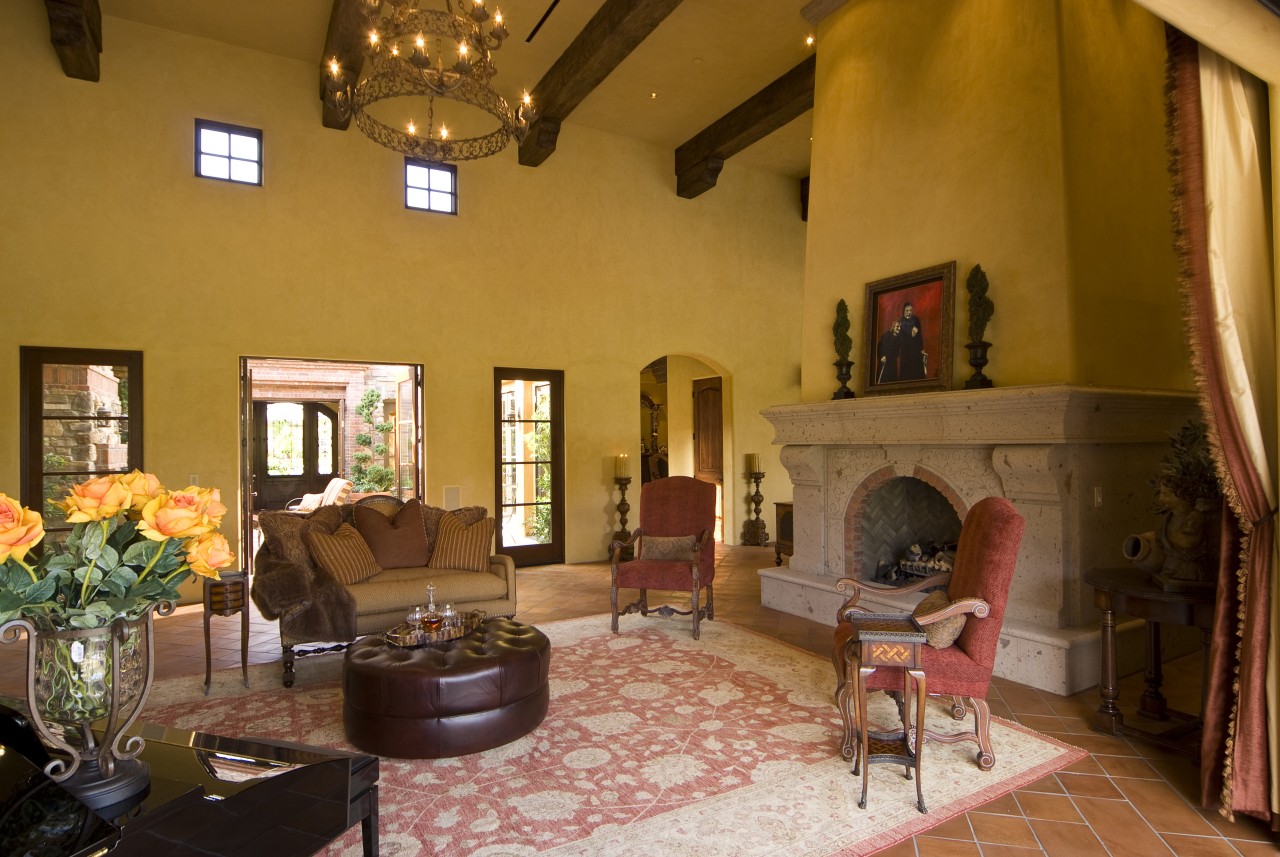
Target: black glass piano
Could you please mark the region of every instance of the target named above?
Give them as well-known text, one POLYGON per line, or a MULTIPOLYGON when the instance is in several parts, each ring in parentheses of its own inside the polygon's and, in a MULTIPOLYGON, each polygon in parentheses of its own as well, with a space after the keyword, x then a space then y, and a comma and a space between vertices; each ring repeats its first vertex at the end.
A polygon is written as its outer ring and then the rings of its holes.
POLYGON ((378 850, 377 786, 379 767, 378 757, 267 739, 231 738, 152 725, 136 726, 130 731, 147 741, 140 759, 150 767, 150 787, 128 803, 94 812, 42 772, 48 757, 14 700, 0 700, 0 854, 36 857, 211 857, 304 857, 318 853, 357 823, 361 824, 364 857, 376 857, 378 850))

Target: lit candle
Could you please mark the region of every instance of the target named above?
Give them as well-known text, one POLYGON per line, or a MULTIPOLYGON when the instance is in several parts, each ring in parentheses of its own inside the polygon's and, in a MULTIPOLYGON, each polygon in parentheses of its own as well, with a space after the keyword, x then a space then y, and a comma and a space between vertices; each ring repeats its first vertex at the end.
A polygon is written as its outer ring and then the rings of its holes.
POLYGON ((615 459, 615 477, 620 478, 630 478, 630 467, 629 456, 626 454, 618 454, 615 459))
POLYGON ((340 78, 340 66, 335 57, 330 59, 329 66, 331 76, 335 79, 340 78))
POLYGON ((747 459, 747 469, 748 473, 757 473, 762 472, 760 466, 760 457, 758 453, 748 453, 746 457, 747 459))
POLYGON ((407 130, 408 134, 412 136, 416 134, 416 127, 413 121, 411 119, 407 126, 407 130))
POLYGON ((369 39, 370 47, 376 50, 379 46, 379 35, 375 29, 369 32, 369 39))
POLYGON ((441 140, 447 140, 449 133, 447 127, 442 125, 440 132, 440 136, 441 140))

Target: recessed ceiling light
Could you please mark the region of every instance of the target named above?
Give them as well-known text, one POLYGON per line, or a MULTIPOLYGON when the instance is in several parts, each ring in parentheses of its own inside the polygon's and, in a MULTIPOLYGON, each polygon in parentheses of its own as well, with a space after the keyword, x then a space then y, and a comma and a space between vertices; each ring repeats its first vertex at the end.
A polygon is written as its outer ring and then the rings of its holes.
POLYGON ((655 91, 651 92, 649 96, 651 100, 657 99, 658 95, 659 94, 655 91))
POLYGON ((811 34, 806 37, 805 42, 806 46, 812 46, 815 42, 815 37, 811 34))

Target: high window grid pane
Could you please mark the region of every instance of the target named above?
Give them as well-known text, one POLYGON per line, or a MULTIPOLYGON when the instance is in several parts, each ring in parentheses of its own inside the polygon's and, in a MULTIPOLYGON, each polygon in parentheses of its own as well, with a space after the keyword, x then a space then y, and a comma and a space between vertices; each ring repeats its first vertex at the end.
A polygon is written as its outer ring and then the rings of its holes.
POLYGON ((405 158, 406 207, 416 209, 457 215, 456 168, 452 165, 423 162, 405 158))
POLYGON ((262 185, 262 130, 196 119, 196 174, 201 177, 245 184, 262 185))

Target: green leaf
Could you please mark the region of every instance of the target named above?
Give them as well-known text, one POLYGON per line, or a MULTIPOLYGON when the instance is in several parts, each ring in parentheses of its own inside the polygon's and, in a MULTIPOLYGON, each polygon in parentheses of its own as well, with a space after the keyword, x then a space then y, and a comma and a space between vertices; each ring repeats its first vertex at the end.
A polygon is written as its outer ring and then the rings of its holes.
POLYGON ((78 628, 87 629, 99 627, 103 624, 99 620, 97 616, 86 614, 69 615, 68 621, 71 626, 78 628))
POLYGON ((126 549, 122 559, 124 564, 141 568, 145 567, 162 549, 162 543, 145 539, 131 545, 126 549))
POLYGON ((27 603, 25 597, 18 593, 10 591, 0 592, 0 611, 10 612, 16 611, 27 603))
POLYGON ((103 547, 98 558, 97 567, 105 574, 116 568, 120 563, 120 557, 117 551, 109 545, 103 547))
POLYGON ((59 570, 70 570, 75 564, 75 558, 68 554, 62 554, 48 559, 44 562, 44 568, 50 571, 59 570))
POLYGON ((42 602, 49 600, 53 595, 56 587, 56 580, 50 576, 38 581, 30 584, 27 588, 24 594, 24 598, 31 603, 42 602))

